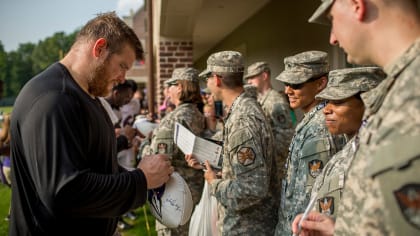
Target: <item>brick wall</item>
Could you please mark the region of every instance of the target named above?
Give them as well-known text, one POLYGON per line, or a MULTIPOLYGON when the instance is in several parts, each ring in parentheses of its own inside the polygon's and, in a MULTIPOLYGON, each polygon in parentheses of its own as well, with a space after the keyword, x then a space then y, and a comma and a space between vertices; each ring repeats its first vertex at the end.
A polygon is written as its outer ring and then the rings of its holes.
POLYGON ((170 40, 160 41, 159 52, 159 57, 157 65, 158 78, 157 89, 157 100, 160 105, 164 98, 163 95, 164 82, 171 77, 172 73, 175 68, 190 67, 194 64, 192 59, 193 55, 193 45, 192 41, 182 41, 170 40))

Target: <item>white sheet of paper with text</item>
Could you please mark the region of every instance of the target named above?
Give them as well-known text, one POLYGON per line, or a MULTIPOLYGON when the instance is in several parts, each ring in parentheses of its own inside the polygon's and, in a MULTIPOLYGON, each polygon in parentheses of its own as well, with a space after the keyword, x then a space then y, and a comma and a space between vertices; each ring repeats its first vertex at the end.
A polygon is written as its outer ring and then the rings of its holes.
POLYGON ((195 135, 184 126, 177 122, 175 125, 174 134, 174 141, 184 154, 192 154, 200 163, 204 163, 207 159, 210 165, 217 168, 221 168, 221 164, 220 157, 221 159, 222 146, 213 142, 197 136, 195 135))

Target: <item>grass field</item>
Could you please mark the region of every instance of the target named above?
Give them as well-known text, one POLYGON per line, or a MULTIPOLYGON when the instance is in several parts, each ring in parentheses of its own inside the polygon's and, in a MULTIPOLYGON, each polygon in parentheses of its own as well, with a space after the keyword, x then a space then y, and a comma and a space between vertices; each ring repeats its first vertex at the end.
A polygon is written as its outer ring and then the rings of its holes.
MULTIPOLYGON (((128 219, 124 219, 129 223, 135 227, 128 230, 121 232, 123 236, 153 236, 157 235, 155 229, 155 219, 150 213, 147 207, 142 207, 135 210, 138 217, 135 221, 131 221, 128 219)), ((11 192, 10 188, 0 183, 0 235, 8 235, 8 221, 4 220, 8 213, 10 202, 11 192)))

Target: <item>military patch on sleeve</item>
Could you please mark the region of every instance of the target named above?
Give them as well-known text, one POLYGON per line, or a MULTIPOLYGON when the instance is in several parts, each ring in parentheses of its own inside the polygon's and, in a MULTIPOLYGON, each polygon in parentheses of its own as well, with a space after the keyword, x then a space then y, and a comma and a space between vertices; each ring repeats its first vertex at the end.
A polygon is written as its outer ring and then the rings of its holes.
POLYGON ((247 166, 253 164, 255 160, 255 153, 253 149, 248 147, 243 147, 239 149, 237 153, 237 159, 239 163, 245 166, 247 166))
POLYGON ((398 204, 400 209, 406 221, 408 221, 412 225, 418 229, 420 229, 420 184, 408 184, 393 192, 398 204))
POLYGON ((308 166, 309 174, 314 178, 315 178, 321 174, 323 167, 323 162, 321 160, 315 159, 308 162, 308 166))
POLYGON ((334 214, 334 197, 325 197, 323 198, 318 199, 319 211, 321 213, 329 216, 334 214))
POLYGON ((158 143, 158 154, 164 154, 168 153, 167 146, 169 146, 165 143, 158 143))

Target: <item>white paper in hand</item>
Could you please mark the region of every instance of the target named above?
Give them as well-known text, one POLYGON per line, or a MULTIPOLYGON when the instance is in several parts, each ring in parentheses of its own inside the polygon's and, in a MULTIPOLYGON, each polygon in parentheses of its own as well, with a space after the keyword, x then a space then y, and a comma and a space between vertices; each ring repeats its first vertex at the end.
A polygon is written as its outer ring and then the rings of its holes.
POLYGON ((179 123, 176 122, 174 132, 174 141, 184 154, 191 154, 201 163, 205 163, 206 159, 210 165, 216 168, 221 169, 222 161, 221 162, 222 145, 218 144, 215 142, 199 137, 195 135, 185 127, 179 123))

